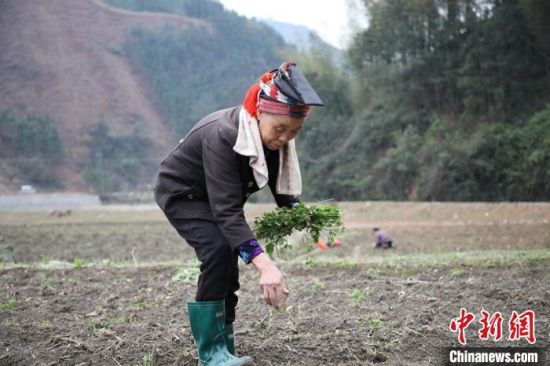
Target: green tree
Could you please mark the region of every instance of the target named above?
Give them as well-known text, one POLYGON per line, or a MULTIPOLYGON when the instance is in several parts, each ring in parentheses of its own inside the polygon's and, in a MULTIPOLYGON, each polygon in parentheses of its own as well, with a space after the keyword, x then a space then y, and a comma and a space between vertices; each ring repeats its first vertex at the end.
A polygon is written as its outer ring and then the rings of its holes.
POLYGON ((134 129, 132 133, 127 135, 110 133, 107 123, 103 121, 89 130, 88 137, 89 153, 83 171, 83 178, 97 193, 107 193, 115 191, 135 189, 149 183, 156 169, 156 163, 149 159, 151 143, 147 138, 143 137, 139 128, 134 129))
POLYGON ((31 115, 20 117, 7 110, 0 110, 0 159, 6 159, 11 166, 15 167, 18 173, 17 180, 33 184, 39 187, 50 188, 58 188, 63 185, 59 175, 59 169, 65 157, 63 142, 57 128, 56 120, 48 116, 35 116, 31 115))
POLYGON ((354 94, 354 119, 358 125, 352 131, 360 131, 361 138, 350 145, 344 154, 358 159, 340 160, 339 172, 344 172, 339 189, 346 192, 359 192, 362 197, 374 199, 517 200, 548 199, 548 192, 540 179, 545 176, 537 163, 546 163, 542 139, 533 134, 545 120, 545 111, 532 117, 535 112, 542 110, 550 98, 550 69, 545 30, 550 19, 547 5, 528 0, 522 1, 426 0, 420 1, 406 0, 366 1, 370 27, 356 36, 349 52, 354 78, 359 81, 360 92, 354 94), (350 185, 357 189, 349 190, 350 185))

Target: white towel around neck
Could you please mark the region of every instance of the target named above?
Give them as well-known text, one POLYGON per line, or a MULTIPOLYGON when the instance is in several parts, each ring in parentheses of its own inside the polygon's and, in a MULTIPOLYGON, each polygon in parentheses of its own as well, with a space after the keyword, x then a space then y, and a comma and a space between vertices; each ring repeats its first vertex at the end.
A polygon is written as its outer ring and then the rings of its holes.
MULTIPOLYGON (((239 115, 239 124, 237 140, 233 148, 234 151, 241 155, 250 157, 249 165, 252 169, 255 180, 260 189, 264 187, 268 182, 269 178, 267 164, 265 157, 257 119, 252 117, 242 106, 239 115)), ((294 139, 279 149, 279 171, 277 179, 276 190, 276 194, 295 195, 300 195, 302 192, 302 183, 298 159, 294 139)))

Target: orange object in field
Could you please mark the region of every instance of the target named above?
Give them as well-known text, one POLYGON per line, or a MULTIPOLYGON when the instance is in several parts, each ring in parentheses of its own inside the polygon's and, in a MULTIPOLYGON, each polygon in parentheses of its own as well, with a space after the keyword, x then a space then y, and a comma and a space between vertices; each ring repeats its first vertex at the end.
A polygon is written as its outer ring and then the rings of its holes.
POLYGON ((324 240, 319 239, 317 243, 316 244, 318 248, 322 251, 324 251, 328 249, 328 247, 324 240))

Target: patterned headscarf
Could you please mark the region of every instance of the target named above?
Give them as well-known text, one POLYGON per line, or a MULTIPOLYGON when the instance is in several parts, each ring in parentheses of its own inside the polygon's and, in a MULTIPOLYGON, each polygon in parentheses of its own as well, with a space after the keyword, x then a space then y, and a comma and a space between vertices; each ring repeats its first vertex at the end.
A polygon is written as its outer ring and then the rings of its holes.
POLYGON ((286 62, 277 70, 263 74, 258 83, 253 84, 246 94, 243 104, 246 111, 253 117, 257 117, 257 111, 280 115, 286 115, 300 118, 307 116, 309 109, 309 105, 301 104, 296 100, 282 93, 274 81, 276 75, 279 74, 283 77, 290 78, 287 71, 290 66, 295 66, 295 64, 290 62, 286 62))

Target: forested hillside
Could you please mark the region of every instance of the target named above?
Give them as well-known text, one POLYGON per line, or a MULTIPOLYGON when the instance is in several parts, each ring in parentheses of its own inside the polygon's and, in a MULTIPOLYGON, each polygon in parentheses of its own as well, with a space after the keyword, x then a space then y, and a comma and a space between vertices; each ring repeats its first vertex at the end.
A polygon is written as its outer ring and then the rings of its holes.
MULTIPOLYGON (((157 8, 135 7, 122 9, 98 0, 44 0, 39 3, 29 0, 4 3, 0 12, 0 163, 0 192, 14 192, 22 184, 33 184, 40 190, 91 190, 97 192, 144 189, 150 190, 159 161, 168 153, 190 125, 205 114, 215 109, 240 103, 245 89, 266 69, 281 64, 277 52, 285 45, 281 38, 267 26, 224 10, 220 4, 210 1, 159 1, 157 8), (29 144, 24 153, 19 153, 23 126, 32 127, 25 136, 44 129, 49 133, 25 142, 29 144), (44 148, 32 148, 32 143, 43 143, 47 136, 58 139, 46 145, 56 144, 63 153, 43 154, 44 148)), ((156 2, 143 0, 142 5, 156 2)))
MULTIPOLYGON (((212 111, 240 103, 246 90, 265 70, 276 67, 285 59, 296 61, 327 104, 324 108, 315 108, 298 139, 306 200, 426 200, 491 201, 510 200, 529 201, 550 199, 550 21, 550 3, 533 0, 406 0, 364 1, 370 26, 354 36, 344 65, 334 63, 334 54, 321 40, 314 38, 306 52, 286 45, 281 37, 266 25, 225 10, 220 3, 209 0, 108 0, 109 5, 146 14, 168 13, 201 22, 203 26, 182 28, 171 24, 155 29, 134 26, 112 54, 124 57, 144 83, 143 87, 164 122, 155 122, 171 132, 162 142, 170 147, 201 117, 212 111)), ((82 139, 88 153, 79 164, 79 174, 88 185, 98 192, 126 189, 139 189, 151 184, 156 164, 162 157, 152 149, 159 141, 138 122, 120 130, 118 121, 98 118, 82 139)), ((51 151, 59 161, 72 161, 61 150, 51 151)), ((11 129, 19 119, 6 111, 1 116, 10 116, 11 129)), ((52 121, 42 125, 50 129, 57 124, 52 121)), ((61 132, 62 141, 67 141, 67 135, 61 132)))
MULTIPOLYGON (((90 187, 83 179, 83 172, 92 153, 89 147, 90 136, 89 131, 103 121, 108 124, 111 134, 125 136, 140 128, 152 144, 150 158, 158 158, 170 148, 171 131, 162 114, 153 104, 150 90, 138 73, 133 70, 121 47, 129 31, 137 26, 152 30, 170 26, 181 31, 189 27, 207 26, 205 22, 192 18, 161 13, 140 13, 111 8, 98 0, 19 0, 1 2, 0 9, 0 193, 17 191, 22 184, 33 184, 40 190, 86 190, 90 187)), ((133 185, 121 185, 119 189, 131 189, 133 185)))
POLYGON ((214 1, 194 0, 163 0, 154 2, 135 0, 110 0, 111 4, 139 11, 164 11, 188 16, 205 20, 211 24, 211 29, 207 32, 201 29, 190 29, 184 32, 180 32, 168 27, 159 32, 135 28, 125 44, 125 50, 156 91, 159 103, 166 114, 175 134, 179 136, 184 134, 201 118, 217 109, 240 104, 248 87, 266 70, 277 67, 283 60, 278 53, 285 47, 284 41, 274 30, 259 22, 247 19, 224 9, 222 5, 214 1))
MULTIPOLYGON (((344 88, 345 76, 332 71, 319 80, 329 103, 327 115, 319 113, 320 124, 308 131, 302 144, 308 164, 304 168, 312 198, 415 200, 550 200, 550 3, 531 0, 455 1, 388 0, 375 2, 365 1, 369 15, 369 28, 356 36, 349 52, 353 84, 351 88, 344 88), (339 96, 340 111, 333 104, 339 96)), ((313 77, 323 74, 327 67, 319 63, 319 58, 312 58, 308 64, 313 77)))
MULTIPOLYGON (((375 2, 365 1, 370 27, 356 36, 348 52, 349 67, 344 70, 334 65, 329 51, 321 44, 307 52, 285 49, 282 57, 297 60, 328 105, 312 115, 299 140, 307 199, 474 200, 547 200, 550 196, 550 113, 549 34, 550 13, 546 4, 529 0, 505 1, 388 0, 375 2)), ((280 61, 282 43, 258 24, 222 10, 219 4, 206 1, 167 0, 154 3, 136 0, 111 0, 112 4, 123 5, 135 10, 166 11, 197 16, 213 22, 213 34, 191 32, 175 35, 166 30, 162 33, 135 31, 127 46, 156 88, 163 107, 170 116, 176 132, 185 132, 193 122, 214 108, 238 103, 246 87, 266 66, 280 61), (242 37, 253 25, 258 38, 242 37), (230 72, 233 79, 221 88, 220 82, 230 72), (235 64, 247 65, 246 69, 234 68, 235 64), (216 32, 224 33, 224 38, 216 38, 216 32)))

